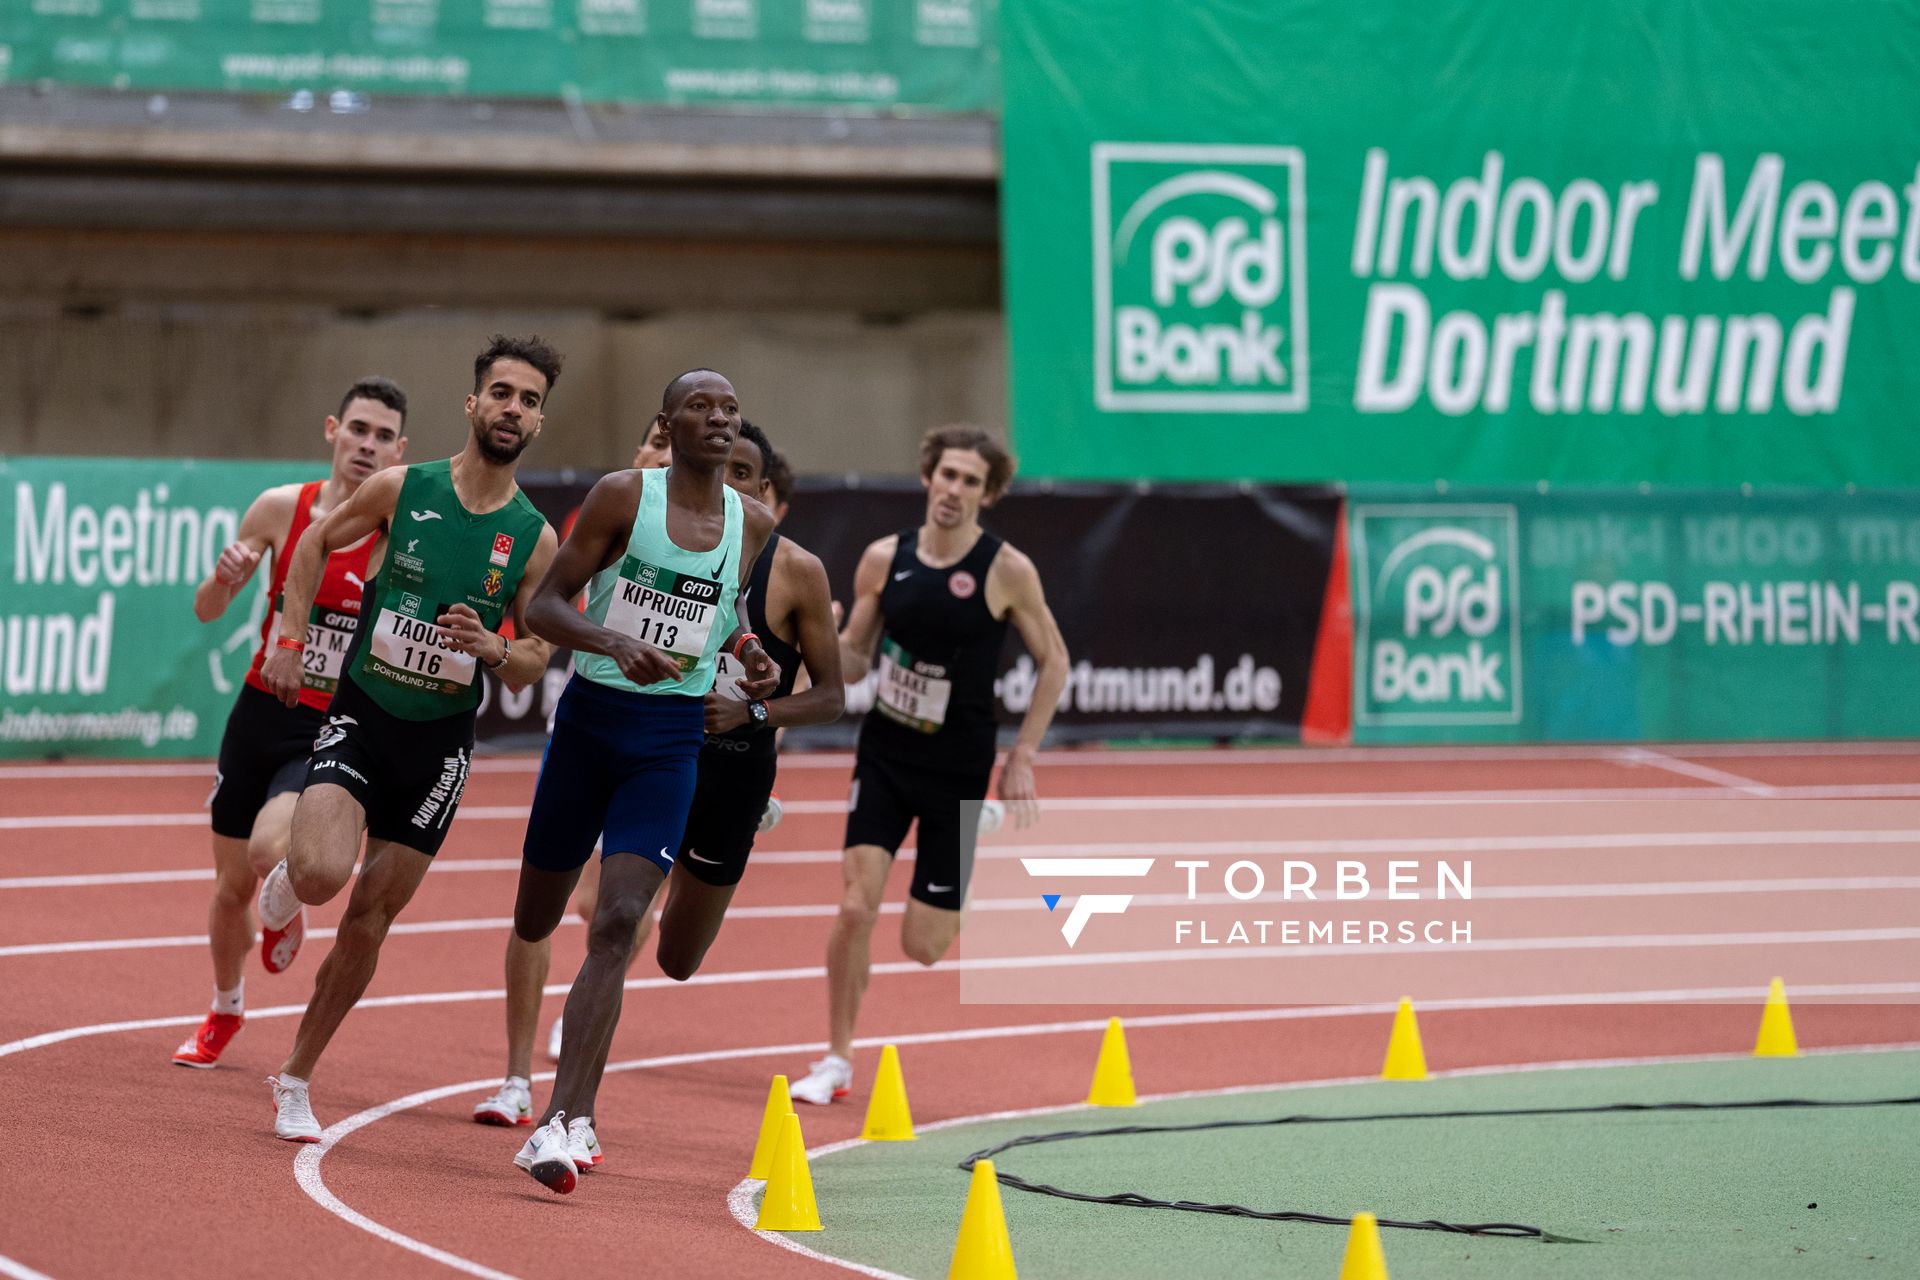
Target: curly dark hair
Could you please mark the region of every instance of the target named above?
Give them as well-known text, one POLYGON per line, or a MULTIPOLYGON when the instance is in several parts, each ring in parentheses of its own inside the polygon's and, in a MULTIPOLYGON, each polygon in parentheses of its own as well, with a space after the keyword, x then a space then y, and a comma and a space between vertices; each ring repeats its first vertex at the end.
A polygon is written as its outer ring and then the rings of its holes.
POLYGON ((1000 496, 1012 479, 1016 466, 1016 460, 993 435, 981 428, 965 424, 954 424, 933 429, 926 434, 920 445, 920 473, 923 478, 931 478, 944 452, 949 449, 971 450, 979 454, 989 469, 984 491, 987 501, 991 502, 1000 496))
POLYGON ((561 372, 565 358, 555 347, 537 335, 518 338, 494 333, 474 363, 474 392, 479 392, 492 365, 500 359, 517 359, 533 367, 545 377, 549 395, 561 372))

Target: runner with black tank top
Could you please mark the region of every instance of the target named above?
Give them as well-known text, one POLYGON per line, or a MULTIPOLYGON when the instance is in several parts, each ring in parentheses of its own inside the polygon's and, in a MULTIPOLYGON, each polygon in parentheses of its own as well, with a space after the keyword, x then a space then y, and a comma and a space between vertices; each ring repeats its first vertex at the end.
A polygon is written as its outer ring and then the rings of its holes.
POLYGON ((1009 623, 1018 630, 1038 666, 1033 698, 1001 771, 999 792, 1021 826, 1031 822, 1036 804, 1032 762, 1065 685, 1069 659, 1031 559, 980 526, 979 512, 998 498, 1011 478, 1014 461, 990 435, 971 427, 947 427, 928 433, 921 446, 921 478, 929 493, 923 525, 869 545, 856 571, 855 597, 840 638, 847 678, 860 679, 871 660, 878 665, 874 705, 862 724, 850 796, 843 856, 843 897, 828 945, 829 1053, 790 1087, 794 1099, 823 1105, 850 1092, 852 1039, 870 968, 870 944, 892 860, 916 823, 916 857, 902 931, 903 950, 924 965, 942 958, 959 932, 970 867, 963 806, 985 801, 994 764, 997 728, 993 685, 1009 623))
MULTIPOLYGON (((659 961, 666 973, 687 977, 698 968, 717 933, 752 850, 776 778, 775 733, 778 727, 827 722, 839 716, 845 700, 826 572, 816 557, 772 532, 739 594, 739 620, 779 665, 779 684, 756 707, 738 688, 747 671, 724 647, 716 656, 716 676, 702 708, 706 731, 699 755, 694 793, 668 881, 659 961), (802 661, 813 685, 798 695, 791 692, 802 661)), ((474 1106, 474 1120, 493 1125, 531 1124, 531 1051, 540 993, 550 964, 550 940, 531 942, 510 937, 505 967, 508 986, 508 1071, 500 1088, 474 1106)), ((764 501, 770 494, 766 460, 778 456, 760 428, 743 421, 725 472, 727 485, 742 496, 764 501)), ((580 1138, 575 1168, 599 1166, 605 1155, 589 1111, 571 1114, 567 1132, 580 1138)), ((650 908, 640 916, 632 955, 640 953, 655 919, 650 908)), ((563 1036, 564 1018, 554 1028, 563 1036)))
MULTIPOLYGON (((200 1027, 173 1053, 174 1064, 205 1069, 213 1066, 244 1021, 244 961, 256 934, 251 909, 258 882, 286 852, 296 798, 304 781, 307 758, 354 633, 373 540, 329 556, 308 620, 308 666, 295 707, 281 705, 258 675, 279 621, 284 580, 293 550, 311 523, 341 504, 376 472, 399 461, 404 452, 405 395, 386 378, 370 377, 352 384, 323 430, 334 455, 328 480, 277 486, 261 493, 245 511, 235 537, 195 593, 194 612, 203 624, 219 618, 252 578, 265 554, 273 558, 259 643, 225 729, 209 799, 217 878, 207 917, 215 980, 212 1009, 200 1027)), ((269 973, 285 967, 271 949, 262 955, 269 973)))
POLYGON ((451 459, 396 469, 374 479, 303 537, 288 573, 280 635, 260 674, 267 687, 289 706, 298 699, 305 653, 304 617, 327 553, 374 533, 381 536, 355 642, 313 751, 289 854, 262 883, 259 908, 268 946, 298 941, 303 906, 327 902, 349 883, 364 832, 365 860, 288 1056, 273 1084, 277 1137, 316 1142, 321 1131, 310 1107, 308 1081, 330 1038, 371 980, 387 930, 415 893, 447 833, 466 782, 484 662, 510 688, 522 688, 544 676, 551 648, 525 630, 525 614, 535 586, 555 554, 556 536, 514 481, 518 459, 541 430, 546 397, 560 370, 561 356, 540 339, 493 338, 474 363, 474 391, 465 400, 470 435, 463 451, 451 459), (510 642, 499 633, 511 614, 518 638, 510 642))
MULTIPOLYGON (((596 482, 530 607, 529 621, 539 634, 574 651, 575 672, 562 697, 530 810, 515 911, 515 934, 529 944, 549 939, 598 840, 602 849, 599 894, 585 962, 569 990, 561 1057, 548 1107, 513 1163, 559 1194, 573 1191, 577 1171, 594 1163, 593 1107, 638 926, 678 857, 704 736, 704 700, 712 688, 717 656, 724 648, 745 663, 748 696, 759 698, 775 689, 780 673, 756 636, 735 627, 736 597, 773 527, 770 511, 727 486, 723 474, 738 435, 741 415, 733 386, 712 370, 693 370, 667 385, 658 418, 671 432, 672 465, 664 470, 618 471, 596 482), (585 612, 571 603, 586 588, 585 612)), ((672 977, 692 971, 687 952, 716 928, 723 901, 710 922, 699 918, 703 901, 677 889, 661 927, 660 962, 672 977)))

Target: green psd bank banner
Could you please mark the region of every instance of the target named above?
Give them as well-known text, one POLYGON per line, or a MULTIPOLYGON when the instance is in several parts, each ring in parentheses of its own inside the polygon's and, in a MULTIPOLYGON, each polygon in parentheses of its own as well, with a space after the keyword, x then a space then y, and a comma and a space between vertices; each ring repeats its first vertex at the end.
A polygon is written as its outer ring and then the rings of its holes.
POLYGON ((806 105, 868 110, 982 112, 992 109, 997 82, 993 56, 994 0, 10 0, 0 8, 0 81, 42 79, 85 85, 264 92, 352 90, 618 101, 680 105, 806 105))
POLYGON ((324 464, 13 457, 0 459, 0 547, 4 547, 5 603, 0 609, 0 758, 212 756, 259 639, 267 560, 221 619, 203 626, 192 613, 193 591, 234 537, 241 517, 259 491, 276 483, 324 477, 324 464))
POLYGON ((1412 490, 1361 486, 1349 491, 1347 519, 1353 637, 1352 725, 1357 742, 1910 738, 1920 718, 1920 492, 1608 490, 1412 490))
POLYGON ((1811 6, 1764 0, 1603 0, 1576 6, 1497 0, 1150 4, 1076 0, 1004 0, 1001 16, 1006 162, 1003 198, 1014 429, 1026 473, 1060 477, 1494 483, 1920 485, 1920 127, 1920 4, 1887 0, 1811 6))

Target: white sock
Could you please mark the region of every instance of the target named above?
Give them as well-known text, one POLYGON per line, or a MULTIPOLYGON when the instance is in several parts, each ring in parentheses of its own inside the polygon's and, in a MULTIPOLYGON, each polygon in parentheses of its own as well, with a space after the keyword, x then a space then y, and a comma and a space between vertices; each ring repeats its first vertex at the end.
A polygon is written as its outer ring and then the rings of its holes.
POLYGON ((270 871, 261 888, 258 907, 261 922, 264 927, 275 930, 283 930, 298 914, 302 905, 292 889, 286 861, 282 860, 270 871))
POLYGON ((217 986, 212 1004, 212 1011, 219 1014, 239 1015, 244 1012, 244 978, 230 990, 221 990, 217 986))
POLYGON ((277 1078, 279 1084, 283 1087, 305 1090, 310 1086, 308 1081, 282 1072, 277 1078))
POLYGON ((530 1092, 530 1080, 519 1076, 511 1075, 506 1078, 506 1084, 509 1086, 517 1086, 521 1089, 530 1092))

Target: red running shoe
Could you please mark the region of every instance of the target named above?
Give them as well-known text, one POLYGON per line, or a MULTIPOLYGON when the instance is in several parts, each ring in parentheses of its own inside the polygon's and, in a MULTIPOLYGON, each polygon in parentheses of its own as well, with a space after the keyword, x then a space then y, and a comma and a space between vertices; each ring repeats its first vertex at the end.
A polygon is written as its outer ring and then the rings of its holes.
POLYGON ((306 909, 304 904, 284 929, 276 930, 262 925, 261 959, 266 971, 277 974, 284 971, 292 965, 303 944, 306 924, 306 909))
POLYGON ((200 1027, 176 1051, 172 1058, 173 1064, 199 1069, 209 1069, 215 1066, 219 1057, 243 1024, 244 1015, 210 1012, 200 1027))

